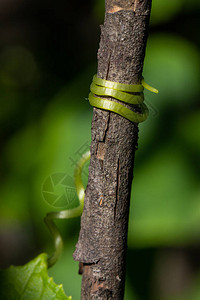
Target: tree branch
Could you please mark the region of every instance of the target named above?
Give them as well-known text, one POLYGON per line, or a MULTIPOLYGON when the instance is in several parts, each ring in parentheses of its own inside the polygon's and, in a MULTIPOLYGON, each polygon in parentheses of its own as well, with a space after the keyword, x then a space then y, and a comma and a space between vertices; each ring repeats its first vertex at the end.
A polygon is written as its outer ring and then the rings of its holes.
MULTIPOLYGON (((83 275, 81 300, 100 299, 123 299, 125 278, 125 265, 130 195, 133 176, 133 169, 135 152, 137 148, 138 132, 138 125, 114 113, 95 108, 93 110, 92 130, 91 157, 88 182, 85 199, 85 205, 81 221, 81 228, 74 258, 83 263, 82 271, 83 275)), ((121 0, 107 0, 104 24, 101 28, 101 39, 98 54, 98 77, 109 80, 129 84, 135 84, 140 82, 142 74, 151 4, 151 0, 137 0, 133 1, 121 0)))

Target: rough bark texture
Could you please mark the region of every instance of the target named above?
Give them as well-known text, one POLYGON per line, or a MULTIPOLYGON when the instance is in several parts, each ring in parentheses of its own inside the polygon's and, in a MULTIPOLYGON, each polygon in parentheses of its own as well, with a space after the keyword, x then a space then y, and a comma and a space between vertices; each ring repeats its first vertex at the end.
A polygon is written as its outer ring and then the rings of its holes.
MULTIPOLYGON (((74 259, 83 263, 82 270, 83 275, 81 300, 100 299, 114 299, 119 300, 123 299, 125 278, 125 265, 130 195, 133 176, 134 155, 137 148, 138 130, 139 126, 114 113, 94 108, 92 126, 91 158, 89 170, 89 176, 85 199, 85 205, 81 220, 81 228, 79 238, 74 255, 74 259)), ((143 1, 139 0, 135 1, 118 0, 106 2, 106 11, 104 24, 101 28, 101 39, 98 54, 98 74, 100 78, 123 83, 132 84, 140 82, 142 73, 151 4, 150 0, 143 1)))

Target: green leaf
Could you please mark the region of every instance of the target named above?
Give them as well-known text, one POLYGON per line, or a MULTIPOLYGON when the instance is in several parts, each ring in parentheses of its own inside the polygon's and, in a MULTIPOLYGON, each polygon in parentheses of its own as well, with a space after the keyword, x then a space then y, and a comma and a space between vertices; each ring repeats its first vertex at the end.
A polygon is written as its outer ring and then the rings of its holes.
POLYGON ((198 48, 191 42, 178 36, 166 34, 155 34, 150 36, 146 51, 144 71, 144 75, 145 81, 159 90, 159 94, 157 96, 147 91, 145 92, 146 96, 145 99, 147 103, 152 102, 160 112, 165 107, 171 105, 179 105, 182 109, 183 103, 188 103, 188 99, 190 99, 190 105, 195 102, 199 92, 199 77, 200 75, 199 70, 200 58, 198 48))
POLYGON ((193 181, 191 174, 190 166, 185 162, 182 151, 173 145, 161 148, 151 156, 152 157, 137 169, 137 164, 135 167, 136 175, 133 183, 131 207, 130 211, 129 234, 129 247, 155 247, 165 245, 175 246, 180 245, 187 245, 192 243, 199 235, 200 206, 199 203, 199 189, 193 181))
POLYGON ((171 20, 169 19, 173 19, 173 17, 179 13, 183 5, 183 0, 170 0, 166 1, 160 0, 154 0, 152 4, 151 23, 152 24, 162 23, 171 20))
POLYGON ((50 299, 61 300, 69 300, 73 298, 66 296, 64 291, 62 285, 56 285, 53 280, 53 278, 49 277, 47 271, 47 254, 43 253, 25 265, 23 266, 11 266, 5 270, 0 270, 0 299, 9 300, 14 300, 18 299, 23 300, 40 300, 46 300, 50 299))

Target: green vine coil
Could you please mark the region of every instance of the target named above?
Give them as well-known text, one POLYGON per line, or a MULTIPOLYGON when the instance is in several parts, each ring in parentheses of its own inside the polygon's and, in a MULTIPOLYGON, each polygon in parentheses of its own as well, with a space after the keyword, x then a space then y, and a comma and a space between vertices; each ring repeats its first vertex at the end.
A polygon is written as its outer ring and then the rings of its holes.
MULTIPOLYGON (((144 88, 145 88, 154 93, 158 93, 158 91, 150 86, 142 79, 141 84, 131 85, 114 82, 98 78, 97 75, 94 75, 92 84, 90 85, 91 92, 89 95, 89 101, 91 105, 101 109, 107 110, 116 113, 133 122, 139 123, 145 121, 148 115, 148 109, 144 103, 144 96, 143 92, 144 88), (135 112, 123 105, 119 103, 112 100, 108 100, 101 97, 96 96, 111 97, 120 101, 127 104, 137 105, 140 107, 141 113, 135 112)), ((78 197, 79 201, 79 206, 75 208, 71 209, 64 210, 56 212, 51 212, 47 214, 44 220, 48 227, 53 237, 55 250, 53 254, 48 259, 48 268, 54 265, 62 252, 63 247, 63 243, 61 235, 57 227, 54 222, 55 219, 65 219, 77 217, 81 215, 83 210, 84 204, 85 190, 83 185, 81 176, 83 167, 86 162, 90 159, 90 153, 88 150, 81 158, 78 162, 75 169, 74 176, 75 184, 78 197)))
POLYGON ((97 77, 97 75, 94 75, 92 83, 90 87, 91 92, 89 95, 89 101, 92 106, 102 109, 114 112, 133 122, 139 123, 145 121, 148 116, 148 110, 147 106, 143 103, 144 99, 144 95, 143 93, 144 87, 147 89, 156 93, 159 91, 151 87, 142 80, 141 84, 131 85, 127 84, 123 84, 102 79, 97 77), (115 101, 97 97, 98 96, 111 97, 127 104, 137 105, 140 107, 141 113, 137 113, 128 108, 124 105, 115 101))

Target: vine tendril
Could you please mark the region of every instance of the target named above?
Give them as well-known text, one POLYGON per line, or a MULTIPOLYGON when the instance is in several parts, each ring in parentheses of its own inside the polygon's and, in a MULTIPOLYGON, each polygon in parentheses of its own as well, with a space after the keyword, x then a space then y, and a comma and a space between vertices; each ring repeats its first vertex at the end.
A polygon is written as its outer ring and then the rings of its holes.
MULTIPOLYGON (((91 92, 89 95, 89 103, 93 106, 116 113, 133 122, 139 123, 145 121, 148 116, 148 110, 147 106, 143 103, 144 97, 143 90, 145 88, 154 93, 158 93, 158 90, 150 86, 142 79, 141 84, 132 85, 119 83, 106 80, 97 77, 97 75, 94 75, 92 83, 90 87, 91 92), (112 100, 108 100, 101 97, 96 97, 98 96, 111 97, 120 101, 127 104, 137 105, 142 113, 134 112, 129 108, 124 105, 119 103, 112 100)), ((75 168, 74 175, 75 185, 79 201, 79 206, 75 208, 55 212, 51 212, 47 214, 44 220, 49 230, 53 237, 55 250, 53 254, 48 259, 48 268, 54 265, 62 252, 63 246, 63 241, 60 232, 54 222, 55 219, 67 219, 77 217, 81 215, 83 210, 84 205, 85 189, 83 185, 81 176, 84 165, 90 158, 90 150, 81 157, 77 164, 75 168)))
POLYGON ((49 230, 53 237, 55 250, 53 254, 48 259, 48 268, 52 267, 57 261, 63 249, 63 241, 60 232, 54 222, 55 219, 67 219, 77 217, 81 215, 83 210, 84 205, 85 189, 82 182, 82 176, 81 178, 83 168, 85 163, 90 159, 90 151, 87 151, 81 158, 76 165, 74 173, 75 185, 79 201, 79 206, 75 208, 71 209, 64 210, 56 212, 52 212, 48 213, 44 219, 45 222, 49 230))

